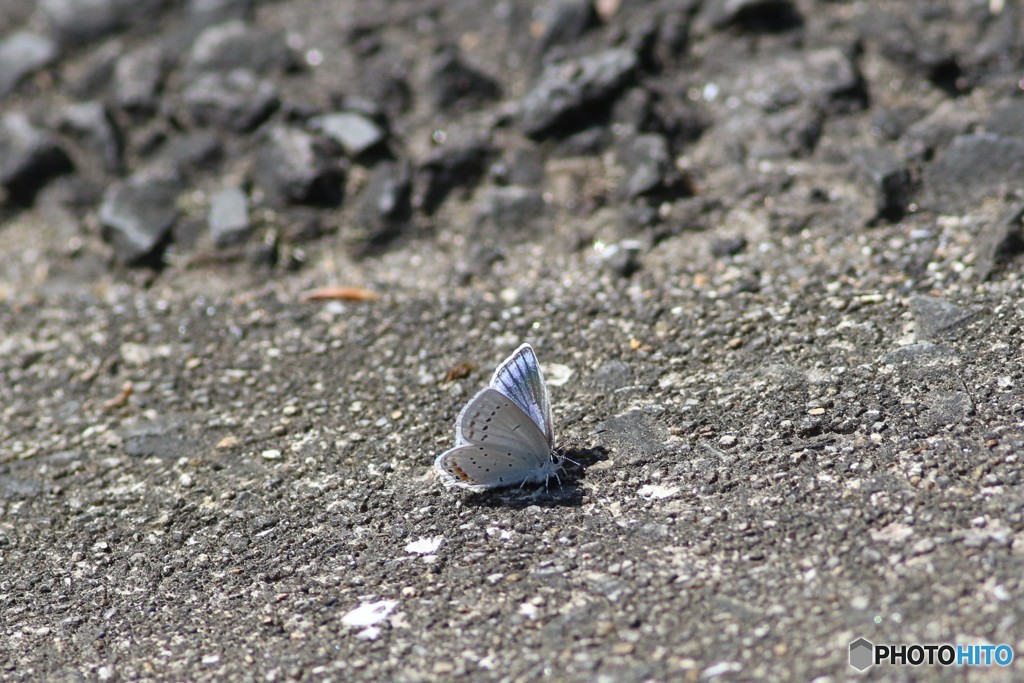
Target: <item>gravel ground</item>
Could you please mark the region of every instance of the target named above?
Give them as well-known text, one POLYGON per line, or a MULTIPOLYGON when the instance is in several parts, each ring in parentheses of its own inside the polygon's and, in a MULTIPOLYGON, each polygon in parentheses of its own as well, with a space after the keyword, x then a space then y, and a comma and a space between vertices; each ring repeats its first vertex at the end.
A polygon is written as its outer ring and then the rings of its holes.
POLYGON ((1019 680, 1021 667, 875 666, 862 676, 849 664, 850 642, 1005 644, 1024 654, 1024 370, 1024 230, 1024 8, 1014 1, 778 0, 376 2, 372 0, 8 0, 0 11, 0 670, 3 680, 667 681, 684 680, 1019 680), (435 456, 452 445, 454 417, 502 359, 524 340, 534 344, 551 386, 557 447, 574 460, 559 486, 470 494, 444 489, 431 472, 435 456))

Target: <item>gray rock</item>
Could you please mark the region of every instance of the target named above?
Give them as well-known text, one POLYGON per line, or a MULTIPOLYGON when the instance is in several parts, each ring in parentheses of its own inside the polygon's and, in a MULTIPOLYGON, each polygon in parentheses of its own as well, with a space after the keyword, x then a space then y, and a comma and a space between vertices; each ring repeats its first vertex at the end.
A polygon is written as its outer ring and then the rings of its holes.
POLYGON ((256 157, 254 176, 256 183, 264 192, 268 203, 273 206, 282 207, 291 204, 304 204, 326 206, 337 206, 342 202, 344 191, 344 172, 340 165, 319 146, 312 135, 298 128, 284 125, 279 125, 270 129, 256 157))
POLYGON ((891 108, 880 108, 872 114, 870 124, 871 132, 879 138, 886 140, 899 140, 911 125, 922 118, 926 112, 923 108, 914 106, 899 106, 891 108))
POLYGON ((505 151, 500 159, 494 162, 489 169, 489 175, 497 183, 505 185, 518 185, 532 187, 540 186, 544 179, 544 155, 536 147, 516 147, 505 151))
POLYGON ((975 207, 986 197, 999 195, 1007 191, 1020 189, 1022 175, 1024 171, 1024 138, 1002 136, 990 133, 958 136, 938 159, 927 167, 924 174, 925 204, 936 211, 959 212, 968 211, 975 207))
POLYGON ((710 244, 710 253, 717 258, 723 258, 736 255, 743 252, 748 245, 747 239, 741 235, 717 238, 710 244))
POLYGON ((509 231, 530 234, 530 228, 545 211, 545 205, 542 193, 539 189, 513 186, 491 188, 487 193, 477 217, 479 222, 495 226, 500 233, 509 231))
POLYGON ((385 140, 385 133, 373 120, 359 113, 353 112, 340 112, 315 117, 309 121, 310 127, 339 143, 350 157, 356 157, 374 148, 385 140))
POLYGON ((904 158, 915 161, 928 160, 933 156, 934 151, 948 145, 957 136, 970 132, 978 122, 978 115, 973 111, 965 108, 952 101, 948 101, 941 104, 923 118, 911 124, 900 142, 900 151, 904 158))
POLYGON ((218 25, 231 20, 241 20, 249 18, 252 14, 253 6, 253 0, 190 0, 187 9, 187 16, 193 25, 208 27, 218 25))
POLYGON ((110 186, 105 194, 99 210, 103 238, 114 247, 118 260, 124 264, 133 265, 151 262, 159 257, 178 215, 176 201, 182 189, 176 178, 137 175, 110 186))
POLYGON ((61 123, 61 130, 75 137, 87 148, 101 158, 105 169, 111 173, 119 173, 122 168, 122 154, 123 144, 119 130, 101 102, 92 101, 69 105, 63 112, 61 123))
POLYGON ((640 258, 643 246, 639 240, 625 240, 608 246, 601 255, 601 263, 605 270, 621 278, 629 278, 641 269, 642 263, 640 258))
POLYGON ((622 196, 633 199, 664 189, 669 185, 669 177, 674 171, 673 162, 667 141, 661 135, 646 134, 644 135, 630 135, 616 146, 616 155, 618 163, 627 171, 619 184, 619 190, 622 196))
POLYGON ((541 58, 560 46, 572 46, 591 28, 597 24, 598 19, 591 0, 550 0, 539 5, 535 12, 537 16, 536 20, 542 31, 535 45, 535 54, 541 58))
POLYGON ((169 173, 188 179, 208 169, 219 161, 223 154, 223 146, 220 136, 212 132, 201 130, 174 137, 160 152, 155 164, 167 169, 169 173))
POLYGON ((117 64, 122 59, 125 48, 123 43, 115 38, 104 43, 79 59, 68 61, 66 70, 62 73, 62 80, 72 95, 80 100, 101 99, 110 99, 110 90, 117 64))
POLYGON ((412 89, 409 84, 409 73, 412 67, 403 58, 386 51, 365 60, 359 71, 359 92, 361 96, 377 104, 380 109, 389 113, 392 117, 405 112, 410 108, 412 101, 412 89))
POLYGON ((31 205, 38 191, 54 178, 72 170, 72 163, 53 135, 32 125, 25 114, 19 112, 5 114, 0 121, 0 183, 5 189, 11 203, 23 206, 31 205))
POLYGON ((427 85, 431 102, 436 109, 444 111, 456 107, 465 108, 475 106, 500 96, 501 91, 497 81, 465 63, 456 48, 449 48, 441 51, 434 59, 431 65, 427 85))
POLYGON ((976 250, 975 269, 977 278, 983 281, 988 279, 999 271, 1014 259, 1024 253, 1024 226, 1021 221, 1024 216, 1024 204, 1018 204, 997 220, 983 227, 978 237, 976 250))
POLYGON ((369 180, 361 194, 356 215, 361 239, 366 247, 375 247, 383 245, 399 236, 409 221, 411 214, 411 175, 409 169, 405 164, 394 162, 382 162, 375 166, 369 180))
POLYGON ((1005 99, 994 107, 988 119, 984 124, 986 132, 1009 137, 1024 137, 1024 98, 1014 97, 1005 99))
POLYGON ((711 0, 705 4, 698 18, 698 26, 712 28, 717 30, 732 26, 739 26, 754 32, 772 33, 798 27, 802 24, 802 19, 797 9, 790 0, 711 0))
POLYGON ((234 20, 212 26, 199 35, 193 44, 186 62, 186 69, 192 73, 245 69, 261 75, 284 70, 290 66, 293 60, 282 34, 255 28, 241 20, 234 20))
POLYGON ((130 18, 126 10, 130 3, 125 0, 40 0, 39 9, 42 16, 51 27, 62 44, 84 44, 98 39, 126 25, 130 18))
POLYGON ((911 300, 911 308, 916 320, 918 337, 922 339, 931 339, 966 322, 974 316, 974 312, 964 309, 941 298, 921 295, 915 295, 911 300))
POLYGON ((742 98, 763 111, 770 112, 801 104, 807 104, 828 110, 849 108, 850 103, 862 107, 864 99, 863 81, 854 63, 846 53, 838 48, 830 47, 804 53, 800 56, 785 55, 761 61, 757 67, 744 69, 727 87, 729 94, 742 98))
POLYGON ((150 113, 156 110, 159 95, 167 69, 167 57, 161 45, 146 45, 125 55, 116 62, 114 74, 114 98, 120 108, 130 112, 150 113))
POLYGON ((878 148, 862 149, 854 155, 854 162, 862 177, 870 183, 875 199, 875 215, 873 220, 899 221, 903 216, 912 196, 911 175, 906 164, 890 151, 878 148))
POLYGON ((412 205, 428 213, 434 212, 454 188, 474 186, 485 171, 491 148, 485 141, 471 141, 466 143, 446 145, 432 150, 421 165, 417 172, 412 205))
POLYGON ((611 145, 613 138, 611 130, 608 126, 601 123, 595 122, 595 124, 578 132, 572 133, 563 139, 557 141, 551 153, 553 158, 596 156, 602 153, 611 145))
POLYGON ((0 40, 0 100, 16 87, 21 80, 30 74, 52 63, 58 52, 56 43, 49 38, 26 31, 17 31, 0 40))
POLYGON ((611 100, 626 83, 639 65, 636 53, 622 48, 607 50, 584 58, 550 66, 546 68, 537 83, 523 99, 520 105, 520 120, 523 131, 531 137, 540 137, 557 128, 563 128, 576 131, 585 128, 593 120, 588 115, 592 106, 611 100))
POLYGON ((244 191, 239 188, 234 187, 222 189, 212 197, 208 217, 208 223, 212 239, 216 247, 225 247, 245 241, 251 232, 251 226, 248 209, 248 198, 244 191))
MULTIPOLYGON (((237 21, 250 26, 249 22, 260 22, 254 12, 254 0, 180 0, 175 7, 175 21, 173 30, 164 33, 165 45, 176 55, 180 56, 180 62, 184 66, 183 73, 186 80, 202 72, 187 68, 189 56, 195 45, 197 39, 210 29, 237 21)), ((266 30, 255 28, 259 31, 266 30)))
POLYGON ((259 78, 250 70, 236 69, 228 72, 218 72, 204 75, 196 79, 183 93, 183 101, 193 119, 200 125, 211 125, 239 132, 246 132, 254 129, 268 118, 278 107, 280 103, 276 89, 270 81, 259 78))
POLYGON ((877 12, 865 20, 864 31, 876 31, 872 37, 880 38, 880 53, 914 77, 925 79, 937 87, 952 95, 959 91, 962 72, 955 47, 947 36, 940 36, 928 30, 928 22, 905 21, 903 17, 895 17, 883 12, 877 12))
POLYGON ((792 158, 808 156, 815 150, 821 136, 824 116, 819 106, 806 103, 772 112, 762 112, 749 108, 726 118, 722 125, 711 132, 714 138, 721 141, 717 153, 737 161, 792 158))

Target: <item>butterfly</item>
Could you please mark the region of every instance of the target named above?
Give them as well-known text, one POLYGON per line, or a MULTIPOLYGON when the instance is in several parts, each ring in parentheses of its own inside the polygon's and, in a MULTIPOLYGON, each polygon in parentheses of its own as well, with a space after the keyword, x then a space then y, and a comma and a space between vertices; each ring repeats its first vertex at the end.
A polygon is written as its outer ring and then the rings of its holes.
POLYGON ((558 473, 563 467, 562 458, 552 453, 553 436, 550 399, 536 355, 530 343, 524 343, 497 367, 488 386, 474 395, 460 413, 456 422, 456 445, 435 458, 435 469, 445 484, 479 491, 519 484, 547 482, 552 477, 559 481, 558 473))

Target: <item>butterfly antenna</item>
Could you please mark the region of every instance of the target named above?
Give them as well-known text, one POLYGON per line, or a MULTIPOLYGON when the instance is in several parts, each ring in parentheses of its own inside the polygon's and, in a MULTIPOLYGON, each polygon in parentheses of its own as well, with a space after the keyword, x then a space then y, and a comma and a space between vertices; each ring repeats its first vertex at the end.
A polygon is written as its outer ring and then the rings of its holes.
POLYGON ((557 452, 556 454, 559 460, 559 466, 564 467, 561 461, 566 461, 580 468, 580 463, 568 457, 561 452, 557 452))

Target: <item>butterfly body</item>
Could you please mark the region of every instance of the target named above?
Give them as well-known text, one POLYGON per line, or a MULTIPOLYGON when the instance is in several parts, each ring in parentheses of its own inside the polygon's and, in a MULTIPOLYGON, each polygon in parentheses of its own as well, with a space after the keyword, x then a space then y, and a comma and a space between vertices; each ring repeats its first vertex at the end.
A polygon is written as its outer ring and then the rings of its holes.
POLYGON ((445 484, 475 490, 482 490, 529 483, 547 483, 550 478, 557 478, 562 465, 552 452, 553 434, 549 397, 536 356, 530 344, 523 344, 497 368, 489 385, 474 395, 460 413, 456 423, 456 446, 437 456, 434 467, 445 484))

